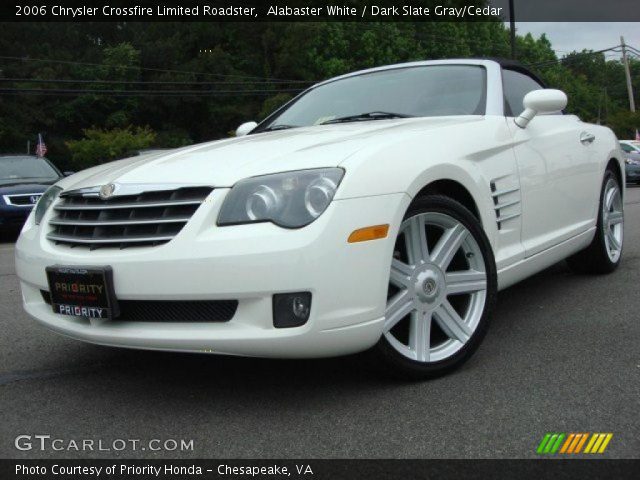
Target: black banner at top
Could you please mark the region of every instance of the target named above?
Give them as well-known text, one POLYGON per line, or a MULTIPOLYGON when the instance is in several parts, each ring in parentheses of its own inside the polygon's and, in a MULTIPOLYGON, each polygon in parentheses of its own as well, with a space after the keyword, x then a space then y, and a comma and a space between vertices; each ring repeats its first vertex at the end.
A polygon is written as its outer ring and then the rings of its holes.
MULTIPOLYGON (((0 6, 0 22, 38 22, 45 21, 88 22, 110 22, 133 21, 151 22, 168 21, 231 21, 235 22, 250 21, 375 21, 384 22, 407 21, 413 22, 510 20, 509 0, 180 0, 40 0, 15 0, 2 2, 0 6)), ((640 4, 635 0, 514 0, 514 13, 516 21, 539 22, 628 22, 640 21, 640 4)))

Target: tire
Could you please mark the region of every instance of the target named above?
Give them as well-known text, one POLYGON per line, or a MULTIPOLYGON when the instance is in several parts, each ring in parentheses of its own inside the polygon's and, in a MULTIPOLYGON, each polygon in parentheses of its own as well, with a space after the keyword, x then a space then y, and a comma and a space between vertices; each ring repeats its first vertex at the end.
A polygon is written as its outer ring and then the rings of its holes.
POLYGON ((459 367, 471 357, 486 334, 497 291, 497 280, 495 262, 491 246, 477 218, 459 202, 445 196, 432 195, 416 198, 406 213, 397 238, 391 268, 383 334, 372 352, 383 369, 397 377, 420 380, 441 376, 459 367))
POLYGON ((592 242, 587 248, 575 254, 567 259, 567 263, 572 270, 577 273, 603 274, 612 273, 618 266, 622 257, 624 221, 622 195, 619 183, 615 174, 611 169, 607 169, 604 176, 600 197, 596 233, 592 242))

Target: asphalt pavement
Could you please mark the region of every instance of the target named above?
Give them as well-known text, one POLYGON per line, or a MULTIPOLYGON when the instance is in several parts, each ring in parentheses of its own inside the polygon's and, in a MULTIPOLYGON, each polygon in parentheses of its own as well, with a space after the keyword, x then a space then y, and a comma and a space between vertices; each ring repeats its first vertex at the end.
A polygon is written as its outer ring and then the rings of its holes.
POLYGON ((613 437, 603 458, 640 458, 640 192, 640 188, 629 187, 626 198, 625 247, 621 267, 609 276, 575 275, 563 262, 499 294, 498 304, 488 335, 477 353, 460 371, 435 381, 404 383, 379 376, 360 355, 338 359, 303 361, 281 361, 139 351, 93 346, 59 336, 37 325, 21 310, 19 286, 13 263, 14 248, 10 241, 0 244, 0 458, 509 458, 536 457, 535 449, 546 432, 613 432, 613 437), (103 448, 112 448, 116 439, 132 440, 173 439, 193 440, 193 451, 74 451, 71 440, 103 440, 103 448), (14 445, 17 435, 47 435, 62 440, 63 451, 39 451, 36 441, 32 450, 18 450, 14 445))

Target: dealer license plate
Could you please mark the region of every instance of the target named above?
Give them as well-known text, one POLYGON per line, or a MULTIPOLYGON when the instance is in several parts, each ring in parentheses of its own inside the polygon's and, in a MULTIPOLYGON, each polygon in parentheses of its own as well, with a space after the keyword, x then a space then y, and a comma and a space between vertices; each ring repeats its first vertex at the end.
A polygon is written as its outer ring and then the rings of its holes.
POLYGON ((73 316, 101 319, 111 319, 119 315, 118 304, 114 293, 112 268, 107 266, 103 267, 62 266, 56 265, 47 267, 46 270, 51 298, 51 302, 54 313, 73 316))

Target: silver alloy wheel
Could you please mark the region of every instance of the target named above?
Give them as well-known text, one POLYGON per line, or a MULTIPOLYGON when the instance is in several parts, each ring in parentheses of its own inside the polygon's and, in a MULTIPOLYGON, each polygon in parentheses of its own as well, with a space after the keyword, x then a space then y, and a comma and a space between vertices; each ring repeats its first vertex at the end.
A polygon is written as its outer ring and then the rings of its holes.
POLYGON ((404 247, 403 254, 396 250, 391 266, 390 283, 390 295, 387 301, 383 334, 392 347, 407 358, 424 363, 436 362, 450 357, 460 350, 472 336, 482 318, 487 294, 487 274, 483 255, 479 245, 473 236, 462 223, 450 216, 442 213, 431 212, 413 216, 402 223, 396 246, 404 247), (408 329, 408 335, 400 335, 399 331, 403 326, 408 329), (439 342, 434 333, 434 324, 439 331, 439 342), (453 302, 453 297, 463 301, 453 302))
POLYGON ((609 259, 612 263, 616 263, 619 259, 621 254, 623 242, 623 224, 624 220, 623 213, 623 206, 621 194, 619 187, 613 178, 609 178, 605 186, 603 201, 602 224, 606 249, 609 259))

